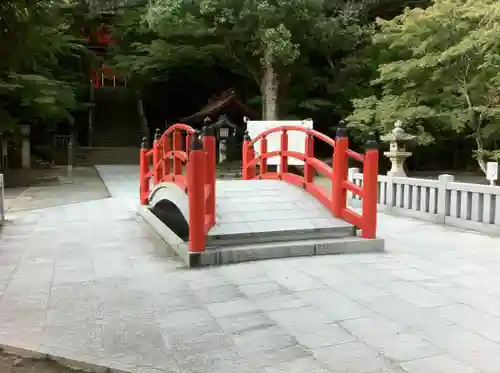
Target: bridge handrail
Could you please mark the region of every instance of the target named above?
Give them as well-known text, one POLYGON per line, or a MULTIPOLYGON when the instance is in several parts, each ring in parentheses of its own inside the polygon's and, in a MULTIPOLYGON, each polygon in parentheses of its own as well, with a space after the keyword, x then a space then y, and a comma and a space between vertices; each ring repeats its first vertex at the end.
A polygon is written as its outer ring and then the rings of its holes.
POLYGON ((184 190, 188 196, 189 212, 189 252, 203 252, 206 245, 206 234, 215 224, 216 215, 215 210, 215 138, 213 132, 206 130, 202 136, 190 126, 180 123, 170 126, 162 135, 160 129, 156 130, 154 141, 151 149, 147 149, 145 137, 141 146, 140 159, 140 199, 141 205, 148 205, 151 186, 168 181, 174 183, 184 190), (182 135, 183 131, 187 134, 185 143, 183 143, 182 135), (183 164, 187 167, 184 176, 183 172, 183 164))
POLYGON ((338 128, 335 140, 317 131, 297 126, 281 126, 266 130, 252 140, 246 133, 243 145, 242 179, 246 180, 257 179, 277 179, 286 181, 301 187, 322 202, 332 213, 335 217, 342 218, 362 230, 362 237, 371 239, 376 237, 376 228, 377 220, 376 213, 377 201, 378 153, 376 141, 370 140, 367 144, 365 154, 360 154, 348 148, 348 139, 344 128, 338 128), (348 181, 348 161, 349 157, 363 164, 364 183, 362 188, 348 181), (321 140, 333 147, 332 156, 332 168, 314 156, 314 138, 321 140), (304 153, 288 150, 288 134, 291 130, 305 133, 305 149, 304 153), (347 207, 347 191, 351 192, 362 197, 363 202, 361 215, 347 207), (304 177, 288 172, 288 158, 295 158, 304 162, 304 177), (329 178, 331 183, 331 191, 327 192, 324 188, 313 183, 314 179, 313 170, 329 178), (281 133, 279 150, 267 151, 267 136, 277 132, 281 133), (269 172, 267 168, 267 158, 280 157, 280 167, 278 172, 269 172), (260 150, 259 155, 255 155, 254 146, 260 141, 260 150), (256 175, 256 168, 259 162, 259 176, 256 175))
POLYGON ((262 132, 249 142, 249 146, 253 146, 255 143, 271 134, 276 132, 289 131, 296 131, 306 133, 306 135, 312 136, 334 147, 335 143, 334 139, 333 139, 322 133, 318 131, 299 126, 278 126, 280 127, 275 127, 262 132))

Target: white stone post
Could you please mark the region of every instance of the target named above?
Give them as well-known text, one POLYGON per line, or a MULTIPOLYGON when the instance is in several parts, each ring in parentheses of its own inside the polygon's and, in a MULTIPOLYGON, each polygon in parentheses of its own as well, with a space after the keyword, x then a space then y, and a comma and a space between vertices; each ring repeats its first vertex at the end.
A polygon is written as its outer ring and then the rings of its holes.
POLYGON ((68 155, 67 168, 68 177, 70 177, 72 176, 73 166, 73 157, 74 147, 73 138, 73 134, 71 134, 71 136, 68 142, 68 146, 67 147, 68 151, 68 155))
POLYGON ((441 174, 443 175, 439 175, 438 180, 439 181, 437 197, 437 224, 445 224, 445 219, 450 210, 450 200, 449 196, 447 192, 447 184, 455 181, 454 175, 445 174, 441 174))
POLYGON ((386 204, 385 202, 386 210, 388 211, 392 210, 392 209, 395 205, 395 196, 396 198, 395 191, 395 186, 393 178, 394 176, 390 170, 387 174, 386 178, 387 182, 386 189, 386 204))
POLYGON ((5 218, 5 209, 4 182, 4 175, 2 174, 0 174, 0 225, 4 222, 5 218))

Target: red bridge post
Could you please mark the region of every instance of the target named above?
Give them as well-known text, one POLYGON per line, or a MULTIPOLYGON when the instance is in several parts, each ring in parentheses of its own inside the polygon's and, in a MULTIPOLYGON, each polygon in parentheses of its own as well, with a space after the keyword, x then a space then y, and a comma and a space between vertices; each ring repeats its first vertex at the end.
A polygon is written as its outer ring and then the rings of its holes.
POLYGON ((206 212, 209 217, 210 226, 215 224, 216 196, 216 145, 215 132, 214 128, 209 126, 208 123, 203 128, 203 146, 206 156, 206 162, 205 166, 206 172, 206 177, 205 184, 209 186, 209 195, 206 206, 206 212))
POLYGON ((376 238, 377 220, 378 179, 378 166, 379 158, 378 145, 374 133, 370 133, 370 137, 365 146, 366 151, 365 152, 363 168, 363 187, 364 193, 362 201, 362 214, 365 226, 362 230, 362 238, 372 239, 376 238))
POLYGON ((251 143, 251 138, 246 130, 244 137, 242 160, 243 169, 242 172, 242 180, 252 180, 255 176, 255 165, 251 166, 247 165, 252 162, 255 158, 255 154, 253 145, 251 143))
POLYGON ((199 137, 199 133, 197 132, 192 135, 188 162, 187 177, 187 189, 189 209, 189 252, 199 253, 204 251, 206 246, 205 223, 205 188, 206 174, 205 170, 206 164, 206 155, 199 137))
POLYGON ((346 152, 348 148, 349 143, 345 127, 339 127, 337 129, 335 141, 334 152, 332 162, 332 185, 331 189, 332 197, 332 212, 335 217, 341 218, 346 207, 346 190, 344 187, 344 181, 347 180, 348 170, 348 160, 346 152))
POLYGON ((153 171, 154 183, 155 185, 161 182, 162 177, 162 173, 161 169, 162 165, 160 163, 161 155, 160 153, 161 149, 161 145, 160 141, 161 135, 160 129, 156 129, 153 145, 153 171))
POLYGON ((141 205, 147 205, 149 196, 149 179, 147 175, 149 171, 147 142, 147 138, 145 137, 141 141, 140 158, 140 171, 139 169, 140 175, 140 201, 141 205))

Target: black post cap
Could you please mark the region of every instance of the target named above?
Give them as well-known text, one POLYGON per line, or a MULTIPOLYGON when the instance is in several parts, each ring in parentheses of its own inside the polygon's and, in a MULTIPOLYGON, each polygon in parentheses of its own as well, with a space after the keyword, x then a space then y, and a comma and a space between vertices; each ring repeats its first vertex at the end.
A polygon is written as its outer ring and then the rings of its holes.
POLYGON ((210 126, 209 124, 205 124, 202 129, 202 132, 203 136, 215 136, 215 131, 214 127, 210 126))
POLYGON ((374 150, 378 149, 378 145, 376 136, 375 132, 370 132, 370 133, 367 140, 365 144, 365 149, 368 150, 374 150))
POLYGON ((336 137, 339 138, 343 138, 347 137, 347 131, 345 127, 337 127, 336 132, 336 137))
POLYGON ((161 135, 161 131, 158 127, 155 132, 154 139, 155 141, 160 139, 161 135))
POLYGON ((251 138, 248 131, 245 131, 244 138, 245 141, 251 141, 251 138))
POLYGON ((200 133, 199 131, 195 131, 192 135, 191 143, 190 146, 190 150, 199 150, 203 149, 203 144, 200 138, 200 133))
POLYGON ((141 141, 141 149, 147 149, 147 137, 143 137, 141 141))
POLYGON ((211 124, 213 122, 211 118, 210 117, 206 117, 203 122, 204 126, 211 124))

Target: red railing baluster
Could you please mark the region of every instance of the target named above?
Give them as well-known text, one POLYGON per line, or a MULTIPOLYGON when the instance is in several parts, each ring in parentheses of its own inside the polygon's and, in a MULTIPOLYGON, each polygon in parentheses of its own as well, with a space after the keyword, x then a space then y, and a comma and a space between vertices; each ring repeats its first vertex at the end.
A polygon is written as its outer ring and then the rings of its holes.
POLYGON ((279 173, 281 179, 282 179, 284 174, 289 172, 288 171, 288 157, 283 153, 288 151, 288 137, 287 130, 283 129, 281 133, 280 144, 279 173))
POLYGON ((337 130, 335 141, 335 145, 332 163, 332 184, 331 188, 332 198, 332 212, 335 217, 342 217, 343 211, 346 206, 347 201, 346 198, 346 191, 343 186, 344 180, 347 180, 348 166, 346 152, 348 148, 348 140, 345 128, 340 127, 337 130))
POLYGON ((184 143, 186 153, 189 153, 190 148, 192 139, 191 138, 191 134, 189 133, 187 133, 184 140, 185 144, 184 143))
MULTIPOLYGON (((173 151, 181 151, 183 150, 182 141, 182 135, 180 131, 177 131, 173 132, 173 151)), ((182 164, 181 160, 175 157, 174 156, 173 163, 173 174, 176 175, 181 175, 182 173, 182 164)), ((188 150, 187 148, 186 151, 188 150)))
POLYGON ((160 150, 161 152, 160 145, 160 139, 161 135, 159 129, 157 129, 155 133, 153 145, 153 170, 154 184, 158 184, 161 180, 162 179, 161 172, 161 162, 160 164, 161 157, 160 150))
POLYGON ((313 182, 314 175, 313 174, 314 169, 311 165, 311 162, 314 158, 314 137, 308 134, 307 133, 305 140, 305 157, 306 157, 304 165, 304 180, 305 184, 309 184, 313 182))
POLYGON ((170 174, 170 161, 169 157, 170 147, 170 137, 167 135, 162 135, 161 139, 162 145, 162 172, 163 170, 162 180, 168 175, 170 174))
POLYGON ((147 205, 149 197, 149 179, 147 175, 149 171, 149 162, 147 154, 148 153, 147 144, 147 139, 145 136, 142 140, 140 152, 140 164, 139 168, 140 174, 140 205, 147 205))
MULTIPOLYGON (((267 138, 265 137, 263 137, 260 142, 260 154, 267 154, 267 138)), ((260 174, 262 175, 266 173, 267 173, 267 158, 261 158, 260 161, 260 174)))

